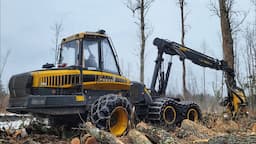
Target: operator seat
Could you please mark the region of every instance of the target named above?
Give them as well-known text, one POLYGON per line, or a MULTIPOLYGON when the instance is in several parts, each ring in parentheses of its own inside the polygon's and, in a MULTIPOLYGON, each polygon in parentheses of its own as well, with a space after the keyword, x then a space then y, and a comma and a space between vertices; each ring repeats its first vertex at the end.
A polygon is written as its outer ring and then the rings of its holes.
POLYGON ((89 57, 89 58, 85 60, 85 66, 86 68, 91 67, 97 68, 97 63, 95 59, 95 55, 94 57, 91 53, 89 57))

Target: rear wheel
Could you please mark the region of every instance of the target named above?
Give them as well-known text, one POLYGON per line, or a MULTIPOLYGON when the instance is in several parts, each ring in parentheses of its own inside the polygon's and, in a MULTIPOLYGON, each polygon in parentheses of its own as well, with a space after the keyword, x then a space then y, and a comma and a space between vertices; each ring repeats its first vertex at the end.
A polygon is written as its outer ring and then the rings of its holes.
POLYGON ((202 116, 201 111, 198 105, 194 103, 190 104, 190 105, 186 113, 186 118, 192 121, 193 121, 197 122, 201 120, 202 116))
POLYGON ((101 96, 98 100, 95 101, 91 107, 90 118, 93 124, 95 124, 98 128, 110 131, 113 134, 117 136, 121 135, 127 130, 128 126, 129 119, 129 115, 131 111, 131 106, 129 102, 126 97, 124 97, 112 94, 108 94, 110 95, 101 96))

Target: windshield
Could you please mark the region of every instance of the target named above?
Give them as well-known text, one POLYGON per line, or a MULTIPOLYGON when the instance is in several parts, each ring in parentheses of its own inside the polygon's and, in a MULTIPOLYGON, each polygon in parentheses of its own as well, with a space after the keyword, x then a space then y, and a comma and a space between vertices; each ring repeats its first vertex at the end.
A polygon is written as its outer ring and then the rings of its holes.
POLYGON ((71 41, 66 43, 62 45, 60 53, 59 64, 63 67, 67 66, 78 65, 78 61, 79 47, 79 41, 77 40, 73 40, 75 41, 71 41))

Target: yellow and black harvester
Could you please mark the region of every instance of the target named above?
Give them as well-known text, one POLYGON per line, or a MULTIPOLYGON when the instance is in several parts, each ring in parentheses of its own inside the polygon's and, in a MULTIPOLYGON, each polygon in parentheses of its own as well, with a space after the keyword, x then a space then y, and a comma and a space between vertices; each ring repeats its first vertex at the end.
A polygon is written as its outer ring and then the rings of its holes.
MULTIPOLYGON (((139 121, 144 121, 167 126, 180 124, 184 118, 196 121, 201 119, 201 111, 197 103, 181 101, 178 99, 165 96, 165 92, 167 85, 171 67, 171 63, 169 63, 166 73, 161 71, 163 60, 163 54, 171 55, 182 54, 179 56, 183 57, 182 51, 187 51, 182 47, 170 46, 168 42, 157 38, 154 43, 158 48, 158 53, 152 81, 151 88, 147 89, 144 84, 137 82, 133 82, 121 75, 120 68, 117 60, 117 56, 110 39, 103 30, 96 32, 89 32, 79 33, 63 39, 60 46, 58 61, 56 65, 50 64, 45 64, 42 69, 12 76, 9 82, 10 98, 8 111, 16 113, 29 113, 43 117, 48 117, 53 125, 63 124, 70 125, 79 123, 81 119, 78 114, 98 127, 109 131, 115 135, 120 136, 127 130, 129 121, 134 109, 134 114, 139 121), (157 79, 160 75, 158 90, 155 89, 157 79)), ((235 110, 231 109, 232 113, 235 110)))

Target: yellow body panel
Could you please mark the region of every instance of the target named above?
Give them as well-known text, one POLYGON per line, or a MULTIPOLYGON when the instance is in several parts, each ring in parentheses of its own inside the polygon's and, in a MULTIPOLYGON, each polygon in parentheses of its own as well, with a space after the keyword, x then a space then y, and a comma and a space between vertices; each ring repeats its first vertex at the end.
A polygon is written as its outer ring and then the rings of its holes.
POLYGON ((85 101, 85 97, 81 95, 77 95, 76 97, 76 101, 81 101, 79 102, 84 101, 85 101))
POLYGON ((234 108, 234 112, 237 112, 235 113, 239 112, 240 104, 242 104, 244 102, 245 103, 246 102, 246 98, 243 92, 239 91, 238 92, 237 91, 235 95, 233 92, 232 96, 233 94, 233 102, 234 108), (242 100, 242 101, 238 98, 240 97, 242 100))
POLYGON ((184 47, 180 47, 180 50, 184 52, 189 50, 187 49, 189 48, 184 47))
MULTIPOLYGON (((80 71, 78 70, 46 70, 44 71, 40 71, 32 72, 33 80, 33 87, 42 88, 71 88, 75 86, 80 83, 80 71)), ((90 80, 86 81, 83 82, 84 89, 99 90, 126 90, 130 89, 130 80, 122 76, 115 74, 104 72, 97 71, 83 70, 83 75, 84 77, 89 76, 91 77, 90 80)))

